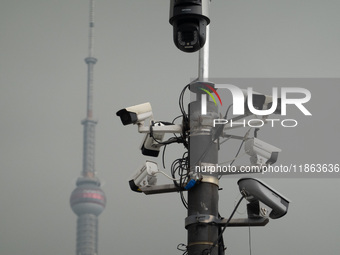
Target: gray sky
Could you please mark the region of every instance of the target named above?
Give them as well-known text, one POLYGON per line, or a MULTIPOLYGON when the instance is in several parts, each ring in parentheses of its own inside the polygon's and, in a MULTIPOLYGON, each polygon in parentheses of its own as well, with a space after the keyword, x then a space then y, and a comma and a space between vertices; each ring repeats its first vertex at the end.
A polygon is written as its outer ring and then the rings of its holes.
MULTIPOLYGON (((69 206, 69 198, 82 167, 82 147, 83 131, 80 122, 85 117, 86 89, 86 65, 83 60, 87 55, 88 1, 42 0, 3 0, 0 9, 0 114, 1 118, 0 151, 0 255, 45 254, 75 254, 76 218, 69 206)), ((179 114, 178 95, 190 79, 197 76, 197 54, 185 54, 176 49, 172 41, 172 27, 168 24, 169 1, 150 0, 144 1, 119 1, 97 0, 96 5, 96 24, 95 55, 98 59, 95 69, 94 96, 94 115, 99 121, 96 130, 96 167, 108 200, 106 209, 99 218, 99 255, 116 254, 180 254, 176 249, 177 244, 186 242, 184 223, 186 212, 177 194, 149 196, 129 191, 127 180, 145 160, 138 149, 142 138, 134 126, 123 127, 115 114, 117 110, 131 105, 151 101, 155 118, 170 121, 179 114)), ((306 78, 325 77, 339 77, 340 65, 339 1, 304 0, 300 1, 284 0, 220 1, 214 0, 211 7, 210 77, 302 77, 306 78)), ((265 228, 252 229, 252 254, 320 254, 334 254, 340 250, 339 237, 338 194, 339 178, 329 179, 286 178, 264 180, 292 201, 288 213, 284 218, 270 222, 265 228)), ((305 163, 338 163, 339 123, 338 114, 340 86, 311 86, 313 101, 310 106, 316 114, 291 133, 262 131, 261 138, 283 149, 278 163, 300 162, 305 163)), ((225 231, 225 242, 228 247, 227 254, 248 254, 248 229, 234 228, 225 231)), ((239 193, 235 178, 225 178, 221 180, 220 213, 229 217, 239 193)), ((181 156, 181 145, 174 145, 165 156, 168 169, 172 161, 181 156)), ((233 157, 237 147, 231 147, 226 159, 233 157)), ((243 202, 240 212, 246 207, 243 202)))

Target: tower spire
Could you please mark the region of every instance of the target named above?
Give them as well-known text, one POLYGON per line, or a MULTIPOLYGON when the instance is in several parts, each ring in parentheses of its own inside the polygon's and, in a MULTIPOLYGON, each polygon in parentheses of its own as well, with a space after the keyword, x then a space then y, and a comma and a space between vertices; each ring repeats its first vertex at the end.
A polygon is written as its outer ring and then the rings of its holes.
POLYGON ((89 57, 93 57, 94 51, 94 14, 95 2, 94 0, 90 0, 89 17, 89 57))
POLYGON ((95 126, 97 122, 93 120, 93 88, 94 76, 93 78, 94 70, 94 66, 98 60, 93 56, 94 52, 94 4, 95 0, 90 0, 89 23, 89 56, 85 60, 88 67, 87 82, 87 112, 86 119, 81 122, 84 126, 84 137, 83 160, 83 176, 94 176, 95 169, 94 168, 95 130, 95 126))
POLYGON ((93 109, 93 73, 94 65, 96 64, 97 60, 94 56, 94 31, 95 27, 94 16, 95 1, 94 0, 90 0, 89 17, 89 33, 88 52, 88 56, 85 60, 88 66, 88 84, 87 112, 87 119, 92 119, 93 109))
POLYGON ((94 0, 90 0, 89 25, 89 50, 88 55, 85 59, 87 66, 87 109, 86 118, 81 122, 84 128, 83 157, 83 165, 82 176, 78 178, 76 183, 77 187, 72 193, 70 199, 71 208, 78 217, 77 224, 77 242, 76 255, 98 255, 98 217, 104 209, 106 204, 106 199, 105 194, 100 187, 100 182, 96 175, 94 163, 95 149, 95 127, 97 123, 93 118, 93 76, 94 66, 98 60, 94 56, 94 0))

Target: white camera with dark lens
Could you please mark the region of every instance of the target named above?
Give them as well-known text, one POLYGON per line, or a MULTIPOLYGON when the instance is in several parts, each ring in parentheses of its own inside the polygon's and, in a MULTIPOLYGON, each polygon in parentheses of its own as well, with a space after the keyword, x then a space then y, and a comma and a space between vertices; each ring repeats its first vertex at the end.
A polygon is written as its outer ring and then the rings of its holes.
POLYGON ((265 217, 269 216, 270 218, 275 219, 279 218, 283 216, 287 213, 290 201, 286 198, 281 195, 276 191, 267 185, 260 181, 256 179, 252 178, 241 178, 238 182, 240 192, 244 195, 248 202, 250 202, 248 209, 248 216, 251 212, 252 217, 257 216, 265 217), (261 205, 262 202, 265 206, 261 205))
POLYGON ((253 165, 269 165, 273 164, 277 161, 279 152, 282 150, 274 146, 264 142, 259 139, 254 137, 255 138, 246 139, 244 148, 246 153, 251 156, 250 160, 253 165))
POLYGON ((166 126, 160 122, 156 122, 154 123, 153 123, 149 133, 146 133, 146 134, 140 148, 143 155, 147 156, 158 157, 160 149, 164 144, 162 143, 165 133, 161 132, 153 132, 153 127, 159 127, 166 126))
POLYGON ((156 185, 157 181, 156 174, 157 173, 159 172, 157 163, 156 163, 152 161, 146 161, 141 168, 137 170, 137 171, 129 181, 130 189, 136 192, 143 192, 139 189, 142 187, 156 185))
POLYGON ((206 26, 211 22, 208 16, 209 8, 209 4, 210 0, 170 0, 170 17, 169 21, 173 28, 173 39, 176 47, 182 51, 187 52, 193 52, 197 51, 203 47, 205 43, 206 39, 206 26))
POLYGON ((141 123, 152 116, 152 110, 151 105, 149 102, 145 103, 129 107, 120 110, 115 114, 120 117, 123 125, 135 124, 139 124, 141 123))

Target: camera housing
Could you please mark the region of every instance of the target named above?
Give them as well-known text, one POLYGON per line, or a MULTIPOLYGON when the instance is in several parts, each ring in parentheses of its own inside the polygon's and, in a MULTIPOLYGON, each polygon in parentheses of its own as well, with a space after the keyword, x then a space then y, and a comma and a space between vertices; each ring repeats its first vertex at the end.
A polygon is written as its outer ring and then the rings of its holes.
POLYGON ((156 185, 157 181, 156 174, 159 171, 157 163, 156 163, 152 161, 146 161, 141 168, 137 170, 137 171, 129 181, 129 183, 131 190, 137 192, 141 193, 140 187, 142 187, 156 185))
MULTIPOLYGON (((243 178, 238 181, 240 191, 250 203, 253 207, 260 202, 272 209, 270 213, 269 212, 269 217, 273 219, 277 219, 283 217, 287 212, 290 201, 286 198, 281 195, 276 191, 267 185, 257 179, 253 178, 243 178)), ((259 217, 267 215, 263 211, 267 210, 264 206, 262 209, 259 205, 259 210, 262 214, 261 216, 259 212, 259 217)))
MULTIPOLYGON (((140 148, 143 155, 147 156, 158 157, 160 149, 163 145, 162 142, 165 134, 162 131, 161 133, 157 132, 152 132, 152 135, 150 132, 145 135, 145 136, 140 148)), ((166 126, 160 122, 154 122, 156 123, 152 123, 152 128, 155 127, 159 127, 166 126)))
POLYGON ((244 148, 246 153, 251 156, 250 160, 253 165, 269 165, 273 164, 277 161, 279 152, 281 152, 281 149, 267 143, 266 143, 259 139, 254 137, 255 138, 246 139, 244 148))
POLYGON ((139 124, 143 122, 145 120, 153 115, 151 105, 148 101, 147 103, 145 103, 129 107, 122 109, 116 112, 116 115, 120 117, 123 125, 135 124, 139 124))
POLYGON ((204 46, 206 39, 206 26, 210 23, 209 14, 209 4, 210 0, 170 0, 170 16, 169 21, 173 28, 173 39, 176 47, 182 51, 187 52, 195 52, 199 50, 204 46))

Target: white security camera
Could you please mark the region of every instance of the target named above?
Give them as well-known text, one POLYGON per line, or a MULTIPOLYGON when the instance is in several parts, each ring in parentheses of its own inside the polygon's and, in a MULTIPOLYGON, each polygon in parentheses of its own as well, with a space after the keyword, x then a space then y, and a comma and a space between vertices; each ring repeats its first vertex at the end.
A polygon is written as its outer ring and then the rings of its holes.
MULTIPOLYGON (((152 135, 150 132, 146 134, 140 148, 142 152, 142 154, 147 156, 158 157, 161 146, 163 146, 162 142, 164 137, 164 134, 166 133, 152 132, 152 135)), ((157 123, 153 123, 152 127, 159 127, 166 126, 160 122, 155 122, 157 123)))
POLYGON ((152 110, 151 105, 148 101, 147 103, 137 105, 129 107, 120 110, 115 114, 120 117, 123 125, 136 124, 142 123, 145 120, 151 117, 152 117, 152 110))
POLYGON ((253 165, 268 165, 273 164, 277 161, 279 152, 282 150, 274 146, 264 142, 259 139, 255 138, 250 138, 245 141, 245 145, 244 147, 247 154, 251 156, 250 160, 253 165))
POLYGON ((139 189, 142 187, 156 185, 157 181, 157 179, 155 175, 159 172, 157 163, 156 163, 152 161, 146 161, 144 165, 139 169, 137 171, 133 176, 131 180, 129 180, 130 189, 136 192, 143 192, 139 189))
POLYGON ((210 0, 170 0, 170 17, 169 21, 173 28, 173 39, 176 47, 182 51, 187 52, 194 52, 200 49, 204 46, 206 39, 206 26, 210 23, 209 14, 209 4, 210 0))
MULTIPOLYGON (((269 214, 266 207, 258 206, 258 216, 262 215, 263 216, 267 216, 268 212, 270 218, 275 219, 279 218, 283 216, 287 213, 290 201, 268 186, 262 182, 256 179, 252 178, 241 178, 238 182, 240 192, 244 195, 248 202, 249 201, 253 208, 261 202, 267 206, 272 210, 269 214)), ((254 210, 251 211, 254 213, 254 210)))

